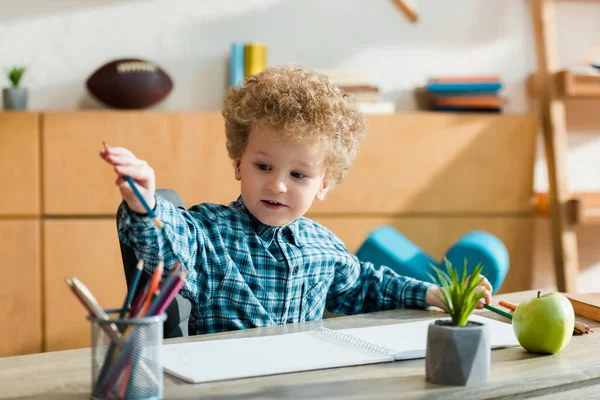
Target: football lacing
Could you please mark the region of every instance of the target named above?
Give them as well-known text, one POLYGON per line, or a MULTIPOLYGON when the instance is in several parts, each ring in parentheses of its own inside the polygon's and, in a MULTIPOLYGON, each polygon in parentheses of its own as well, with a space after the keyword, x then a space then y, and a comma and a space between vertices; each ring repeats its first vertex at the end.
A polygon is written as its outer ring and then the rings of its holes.
POLYGON ((155 72, 158 68, 154 65, 150 63, 142 61, 133 61, 131 62, 125 62, 117 64, 116 68, 118 73, 144 72, 155 72))

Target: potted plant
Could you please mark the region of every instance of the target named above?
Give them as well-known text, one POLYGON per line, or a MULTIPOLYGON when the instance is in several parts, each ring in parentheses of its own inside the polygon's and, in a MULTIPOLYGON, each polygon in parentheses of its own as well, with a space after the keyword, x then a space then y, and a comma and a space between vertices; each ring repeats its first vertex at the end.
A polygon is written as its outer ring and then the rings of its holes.
POLYGON ((3 100, 4 108, 8 110, 21 110, 26 109, 27 105, 28 94, 27 89, 19 86, 21 80, 26 70, 26 67, 12 67, 8 73, 8 78, 11 83, 12 87, 3 89, 3 100))
POLYGON ((475 266, 471 273, 467 275, 467 261, 464 262, 462 274, 445 258, 446 271, 434 266, 435 276, 429 275, 440 288, 440 299, 452 319, 437 320, 429 326, 428 330, 426 354, 426 378, 433 383, 448 385, 465 385, 486 382, 489 374, 491 353, 489 331, 484 324, 467 320, 469 316, 483 297, 485 293, 474 290, 478 287, 483 266, 480 262, 475 266))

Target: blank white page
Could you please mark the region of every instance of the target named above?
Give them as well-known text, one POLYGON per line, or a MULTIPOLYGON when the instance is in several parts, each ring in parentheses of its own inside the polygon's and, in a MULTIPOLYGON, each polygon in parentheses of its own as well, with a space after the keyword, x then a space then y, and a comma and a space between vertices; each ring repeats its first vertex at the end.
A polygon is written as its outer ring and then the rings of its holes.
POLYGON ((373 353, 335 339, 329 338, 314 331, 273 336, 203 341, 165 345, 161 347, 161 359, 165 371, 186 381, 196 383, 310 370, 393 361, 392 357, 373 353))
MULTIPOLYGON (((398 360, 418 358, 423 358, 426 354, 426 347, 428 327, 435 320, 429 320, 380 326, 346 329, 340 331, 347 333, 366 341, 389 348, 394 350, 394 358, 398 360)), ((505 323, 489 318, 473 314, 468 319, 472 321, 487 324, 490 334, 490 340, 492 349, 519 345, 511 324, 505 323)), ((449 319, 447 315, 439 319, 449 319)))

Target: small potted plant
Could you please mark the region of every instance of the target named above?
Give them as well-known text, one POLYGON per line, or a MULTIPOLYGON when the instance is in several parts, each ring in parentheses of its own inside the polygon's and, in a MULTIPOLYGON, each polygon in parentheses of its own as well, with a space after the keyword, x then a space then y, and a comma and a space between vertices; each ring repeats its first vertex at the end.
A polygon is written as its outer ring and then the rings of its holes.
POLYGON ((462 274, 451 264, 449 260, 445 259, 446 271, 434 266, 435 276, 429 275, 440 288, 440 299, 452 319, 437 320, 429 326, 428 330, 426 354, 426 378, 433 383, 448 385, 465 385, 486 382, 489 374, 491 353, 489 331, 484 324, 467 320, 484 296, 483 292, 476 291, 483 267, 481 263, 477 264, 469 275, 467 272, 467 261, 464 262, 462 274))
POLYGON ((12 67, 8 73, 8 78, 12 86, 9 88, 3 88, 3 100, 4 108, 8 110, 21 110, 26 109, 27 105, 28 95, 27 89, 19 86, 24 73, 25 73, 26 69, 25 67, 12 67))

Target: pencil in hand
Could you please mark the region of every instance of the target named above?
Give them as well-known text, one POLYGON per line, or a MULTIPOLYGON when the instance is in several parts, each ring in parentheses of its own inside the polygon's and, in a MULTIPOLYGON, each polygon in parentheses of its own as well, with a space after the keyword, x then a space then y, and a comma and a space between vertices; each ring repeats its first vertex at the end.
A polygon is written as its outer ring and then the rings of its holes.
POLYGON ((127 176, 122 176, 128 183, 134 192, 139 201, 140 201, 146 210, 149 216, 151 217, 158 228, 163 228, 164 226, 162 222, 155 213, 149 206, 139 191, 135 183, 131 177, 127 176))
MULTIPOLYGON (((158 228, 162 228, 165 226, 162 222, 157 216, 155 212, 151 209, 146 201, 140 192, 132 178, 124 175, 123 178, 129 185, 140 202, 148 214, 149 217, 151 217, 158 228)), ((108 150, 108 145, 103 141, 102 142, 104 147, 108 150)))

